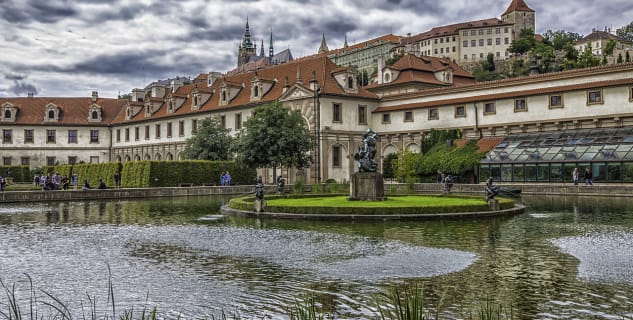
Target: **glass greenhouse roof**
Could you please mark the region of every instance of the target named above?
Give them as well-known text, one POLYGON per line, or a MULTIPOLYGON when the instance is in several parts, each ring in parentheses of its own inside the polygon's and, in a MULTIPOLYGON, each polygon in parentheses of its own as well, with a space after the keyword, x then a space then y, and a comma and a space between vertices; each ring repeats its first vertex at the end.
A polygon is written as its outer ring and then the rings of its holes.
POLYGON ((586 129, 569 130, 552 132, 515 134, 508 136, 487 153, 486 157, 481 163, 556 162, 566 162, 615 161, 622 161, 633 162, 633 127, 626 128, 586 129))

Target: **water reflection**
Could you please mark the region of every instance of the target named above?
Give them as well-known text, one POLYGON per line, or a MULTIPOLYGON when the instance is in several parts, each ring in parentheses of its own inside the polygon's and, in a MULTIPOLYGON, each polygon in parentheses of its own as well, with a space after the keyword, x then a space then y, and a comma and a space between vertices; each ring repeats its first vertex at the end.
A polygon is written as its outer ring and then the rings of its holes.
POLYGON ((631 270, 633 230, 632 200, 617 198, 524 197, 523 202, 530 207, 526 214, 507 218, 455 221, 339 223, 249 219, 230 217, 220 223, 205 224, 195 221, 198 217, 216 212, 229 198, 190 197, 184 198, 126 201, 25 204, 0 207, 0 279, 24 283, 22 272, 31 275, 38 286, 58 294, 78 305, 81 295, 106 293, 107 265, 111 266, 117 299, 131 305, 143 305, 149 293, 149 305, 156 305, 166 318, 204 318, 223 310, 239 312, 242 317, 283 319, 287 307, 310 291, 339 319, 370 319, 376 316, 372 307, 372 296, 393 287, 422 281, 430 304, 444 297, 443 318, 462 318, 471 311, 475 312, 487 297, 513 309, 514 314, 523 319, 545 318, 622 319, 633 317, 633 287, 631 270))

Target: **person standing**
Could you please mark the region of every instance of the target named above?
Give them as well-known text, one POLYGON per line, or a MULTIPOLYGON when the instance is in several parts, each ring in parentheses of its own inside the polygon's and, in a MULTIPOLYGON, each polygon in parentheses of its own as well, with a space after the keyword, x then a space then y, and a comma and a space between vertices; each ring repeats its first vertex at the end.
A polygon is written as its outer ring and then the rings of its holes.
POLYGON ((586 186, 593 185, 592 180, 592 174, 589 168, 586 168, 584 175, 585 183, 586 186))
POLYGON ((226 186, 230 186, 231 178, 230 173, 227 171, 225 175, 225 184, 226 186))
POLYGON ((576 187, 578 187, 579 177, 579 171, 577 167, 573 170, 572 176, 575 188, 576 187))
POLYGON ((220 182, 221 186, 224 186, 225 184, 225 173, 222 173, 220 178, 220 182))
POLYGON ((3 177, 0 174, 0 191, 4 191, 4 186, 5 182, 3 177))
POLYGON ((78 183, 78 177, 77 173, 73 173, 72 176, 72 184, 74 189, 77 189, 78 183))
POLYGON ((114 175, 114 182, 115 186, 113 187, 118 188, 120 187, 120 175, 117 171, 114 175))

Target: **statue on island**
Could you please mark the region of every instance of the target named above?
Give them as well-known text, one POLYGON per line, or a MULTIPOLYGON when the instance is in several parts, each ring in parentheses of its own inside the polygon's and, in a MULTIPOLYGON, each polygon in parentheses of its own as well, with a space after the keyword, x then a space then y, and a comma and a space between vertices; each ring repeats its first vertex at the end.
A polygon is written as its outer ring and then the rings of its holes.
POLYGON ((255 191, 255 196, 256 200, 261 201, 265 200, 264 199, 264 191, 263 184, 261 176, 256 180, 255 191))
POLYGON ((376 154, 376 141, 377 133, 369 127, 364 135, 364 143, 357 151, 354 155, 354 159, 358 162, 358 172, 377 172, 377 164, 374 159, 376 154))
POLYGON ((493 186, 493 181, 492 177, 489 177, 486 182, 486 188, 485 186, 486 194, 486 200, 489 200, 487 201, 494 199, 495 196, 497 196, 500 190, 501 189, 497 186, 493 186))

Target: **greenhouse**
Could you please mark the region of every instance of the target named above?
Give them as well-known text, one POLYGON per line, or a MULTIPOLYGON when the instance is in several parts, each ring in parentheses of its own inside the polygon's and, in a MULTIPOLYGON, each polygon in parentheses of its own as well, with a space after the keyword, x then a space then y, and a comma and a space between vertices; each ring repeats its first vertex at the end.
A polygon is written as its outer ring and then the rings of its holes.
POLYGON ((624 128, 606 128, 582 129, 509 135, 492 149, 481 162, 479 168, 480 181, 484 181, 491 176, 495 181, 510 182, 571 182, 573 169, 577 167, 583 173, 587 167, 592 171, 594 181, 603 182, 633 182, 633 126, 624 128))

